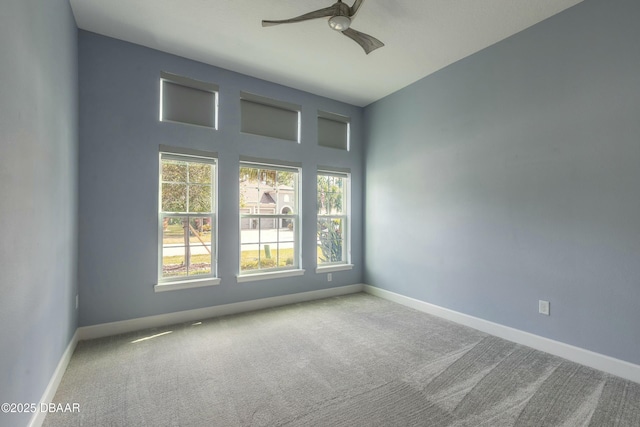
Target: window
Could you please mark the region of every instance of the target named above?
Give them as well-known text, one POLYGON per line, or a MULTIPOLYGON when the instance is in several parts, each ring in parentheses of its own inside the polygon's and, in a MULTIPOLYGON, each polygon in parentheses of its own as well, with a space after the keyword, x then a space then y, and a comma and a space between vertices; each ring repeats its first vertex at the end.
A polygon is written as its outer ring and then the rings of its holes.
POLYGON ((241 162, 239 180, 240 212, 240 276, 253 273, 275 272, 283 270, 294 270, 299 268, 299 198, 299 167, 241 162))
POLYGON ((319 269, 331 267, 335 269, 344 269, 339 267, 349 266, 349 195, 350 173, 325 170, 319 170, 317 174, 317 265, 319 269))
POLYGON ((350 121, 348 117, 322 111, 318 111, 318 145, 326 147, 335 148, 349 151, 349 145, 350 121))
MULTIPOLYGON (((216 157, 210 157, 161 152, 160 159, 159 235, 160 239, 159 258, 159 287, 173 282, 215 278, 216 274, 216 238, 217 234, 215 184, 216 180, 216 157)), ((155 290, 170 290, 167 287, 155 290)))
POLYGON ((207 127, 217 129, 217 96, 218 86, 214 84, 200 81, 168 73, 162 71, 161 75, 160 98, 160 121, 165 121, 182 123, 207 127))
POLYGON ((283 101, 275 100, 245 92, 241 92, 241 132, 298 142, 300 141, 300 116, 301 106, 283 101))

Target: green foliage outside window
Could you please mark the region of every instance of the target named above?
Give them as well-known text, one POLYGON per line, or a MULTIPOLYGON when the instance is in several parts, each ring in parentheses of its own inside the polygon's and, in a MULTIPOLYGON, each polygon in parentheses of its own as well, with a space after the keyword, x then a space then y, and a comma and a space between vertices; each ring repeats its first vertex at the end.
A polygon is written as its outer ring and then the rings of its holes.
POLYGON ((319 174, 317 177, 317 210, 318 216, 317 227, 318 245, 322 254, 318 256, 318 263, 335 263, 344 261, 343 255, 344 245, 344 219, 340 217, 343 216, 345 207, 344 202, 346 177, 319 174))
POLYGON ((341 220, 331 219, 318 220, 318 234, 322 256, 319 256, 319 260, 323 263, 333 263, 343 261, 343 235, 342 231, 341 220))
POLYGON ((211 187, 212 165, 205 163, 199 163, 168 160, 163 160, 162 165, 162 212, 210 212, 212 209, 211 187))
POLYGON ((212 274, 212 258, 213 194, 213 182, 214 164, 193 160, 187 161, 163 158, 161 162, 161 212, 163 216, 161 224, 162 252, 162 278, 167 278, 207 274, 212 274), (193 216, 200 213, 204 216, 193 216))

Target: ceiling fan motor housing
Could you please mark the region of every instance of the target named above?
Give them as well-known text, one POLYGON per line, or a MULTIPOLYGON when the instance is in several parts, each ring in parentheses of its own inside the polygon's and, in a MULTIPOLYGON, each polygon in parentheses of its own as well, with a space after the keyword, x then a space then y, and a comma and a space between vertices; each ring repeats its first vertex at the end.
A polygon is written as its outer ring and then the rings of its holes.
POLYGON ((351 23, 351 19, 349 17, 350 13, 350 9, 348 5, 341 2, 343 1, 339 1, 332 6, 335 8, 335 14, 328 21, 329 26, 333 29, 337 31, 343 31, 349 28, 351 23))
POLYGON ((343 31, 349 28, 350 24, 351 24, 351 20, 348 16, 338 15, 330 18, 328 21, 329 26, 333 29, 337 31, 343 31))

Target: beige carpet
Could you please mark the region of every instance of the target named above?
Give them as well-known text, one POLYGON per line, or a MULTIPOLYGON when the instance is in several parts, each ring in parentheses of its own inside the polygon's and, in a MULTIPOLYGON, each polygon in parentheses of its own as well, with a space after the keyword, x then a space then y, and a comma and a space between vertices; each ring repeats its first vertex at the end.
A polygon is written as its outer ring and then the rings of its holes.
POLYGON ((44 426, 488 426, 640 426, 640 384, 632 383, 363 293, 231 316, 83 342, 79 343, 55 397, 55 403, 80 403, 80 413, 48 414, 44 426))

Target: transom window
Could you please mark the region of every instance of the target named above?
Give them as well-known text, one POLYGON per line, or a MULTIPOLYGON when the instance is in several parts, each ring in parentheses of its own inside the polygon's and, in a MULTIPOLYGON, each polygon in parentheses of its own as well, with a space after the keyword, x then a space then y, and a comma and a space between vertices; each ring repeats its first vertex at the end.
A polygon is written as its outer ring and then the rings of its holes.
POLYGON ((349 174, 329 171, 318 171, 317 176, 317 263, 318 267, 328 266, 340 264, 347 264, 349 259, 348 231, 349 223, 349 201, 348 197, 349 183, 349 174))
POLYGON ((217 110, 218 106, 218 86, 212 83, 204 82, 165 72, 161 72, 160 89, 160 121, 180 123, 207 127, 214 129, 218 128, 217 110))
POLYGON ((166 153, 160 153, 160 192, 159 225, 160 246, 159 251, 159 281, 164 282, 216 276, 216 218, 215 195, 216 159, 212 158, 166 153))
POLYGON ((239 185, 240 207, 240 274, 246 274, 299 268, 299 178, 299 168, 243 162, 240 165, 239 185))

